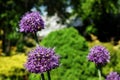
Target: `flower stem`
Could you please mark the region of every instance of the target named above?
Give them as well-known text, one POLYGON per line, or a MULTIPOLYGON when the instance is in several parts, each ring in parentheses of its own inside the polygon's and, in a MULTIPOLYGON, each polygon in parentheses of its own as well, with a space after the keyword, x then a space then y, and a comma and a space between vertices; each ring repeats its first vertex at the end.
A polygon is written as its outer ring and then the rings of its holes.
POLYGON ((99 80, 103 80, 101 78, 101 71, 98 67, 98 72, 99 80))
POLYGON ((45 80, 44 74, 42 72, 41 75, 41 80, 45 80))
POLYGON ((40 45, 39 44, 39 41, 37 36, 37 32, 35 32, 35 36, 36 46, 40 45))
POLYGON ((49 80, 51 80, 50 71, 47 71, 48 79, 49 80))

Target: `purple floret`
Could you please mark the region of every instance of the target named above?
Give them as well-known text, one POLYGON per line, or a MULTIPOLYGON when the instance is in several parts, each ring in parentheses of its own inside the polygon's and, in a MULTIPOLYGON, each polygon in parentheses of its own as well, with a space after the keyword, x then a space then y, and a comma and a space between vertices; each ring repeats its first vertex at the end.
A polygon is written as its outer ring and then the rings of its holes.
POLYGON ((53 69, 59 66, 59 56, 55 54, 54 50, 49 48, 46 48, 38 46, 39 47, 37 47, 31 51, 29 52, 27 61, 25 65, 25 67, 29 72, 36 73, 41 73, 52 70, 53 69))
POLYGON ((120 75, 116 72, 111 72, 106 78, 106 80, 120 80, 120 75))
POLYGON ((26 32, 24 33, 31 32, 33 33, 36 32, 44 28, 44 21, 43 21, 39 12, 28 12, 30 13, 26 13, 22 18, 19 23, 20 28, 20 32, 26 32))
POLYGON ((94 47, 90 49, 90 52, 87 57, 88 57, 88 60, 96 63, 97 64, 104 64, 108 62, 109 62, 110 58, 110 53, 109 53, 107 49, 106 51, 106 48, 102 46, 94 46, 94 47))

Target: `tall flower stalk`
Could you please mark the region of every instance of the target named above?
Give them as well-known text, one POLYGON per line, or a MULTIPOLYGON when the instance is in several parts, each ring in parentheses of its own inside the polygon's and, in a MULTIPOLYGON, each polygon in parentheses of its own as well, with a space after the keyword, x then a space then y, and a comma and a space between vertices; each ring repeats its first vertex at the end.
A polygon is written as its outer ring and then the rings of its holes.
POLYGON ((37 46, 39 45, 39 41, 37 36, 37 32, 35 33, 34 34, 35 39, 36 43, 36 47, 37 46))
POLYGON ((55 54, 55 53, 54 49, 51 48, 47 48, 39 46, 39 41, 37 35, 37 31, 40 31, 38 30, 44 29, 44 22, 41 17, 39 13, 40 12, 29 12, 31 13, 26 13, 22 18, 20 21, 20 25, 19 23, 20 28, 20 32, 31 33, 35 34, 34 35, 34 36, 36 43, 36 47, 29 52, 28 55, 27 62, 25 63, 25 67, 29 72, 36 73, 40 73, 41 75, 41 80, 45 80, 44 73, 45 72, 47 72, 48 76, 48 80, 51 80, 50 74, 50 70, 51 70, 59 66, 59 56, 55 54))
POLYGON ((44 74, 42 72, 41 75, 41 80, 45 80, 44 74))
POLYGON ((98 65, 96 66, 98 71, 99 80, 102 80, 102 75, 101 74, 102 72, 101 71, 102 67, 98 65))
POLYGON ((103 80, 101 78, 101 71, 102 70, 98 69, 99 80, 103 80))
POLYGON ((102 80, 101 72, 102 66, 106 64, 108 61, 109 63, 110 57, 110 53, 109 52, 105 47, 101 46, 93 46, 95 47, 91 48, 89 53, 87 57, 89 61, 94 62, 96 65, 97 70, 98 68, 98 72, 99 80, 102 80))
POLYGON ((48 79, 49 80, 51 80, 50 71, 47 71, 48 79))

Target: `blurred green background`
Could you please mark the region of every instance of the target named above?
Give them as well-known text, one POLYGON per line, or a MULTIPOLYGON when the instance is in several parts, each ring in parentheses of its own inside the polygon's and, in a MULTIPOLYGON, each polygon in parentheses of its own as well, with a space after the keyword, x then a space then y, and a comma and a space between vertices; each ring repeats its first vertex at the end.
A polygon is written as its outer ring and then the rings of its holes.
POLYGON ((38 11, 40 12, 43 19, 44 19, 45 23, 46 30, 44 32, 44 30, 39 32, 39 37, 40 45, 44 46, 49 47, 55 48, 56 53, 61 56, 60 61, 60 67, 56 69, 51 71, 51 74, 52 80, 72 80, 70 79, 77 80, 97 80, 98 78, 97 71, 95 67, 95 64, 88 61, 86 57, 89 52, 89 50, 92 46, 97 45, 102 45, 104 46, 110 51, 111 59, 109 63, 103 67, 102 72, 103 80, 104 80, 107 74, 112 71, 116 71, 120 74, 120 60, 119 62, 120 56, 120 0, 65 0, 56 0, 58 1, 52 0, 0 0, 0 80, 40 80, 40 78, 39 74, 35 74, 27 72, 24 68, 24 64, 26 60, 27 56, 27 54, 31 49, 35 47, 35 43, 34 38, 31 34, 20 33, 19 30, 19 22, 24 13, 28 12, 29 11, 38 11))

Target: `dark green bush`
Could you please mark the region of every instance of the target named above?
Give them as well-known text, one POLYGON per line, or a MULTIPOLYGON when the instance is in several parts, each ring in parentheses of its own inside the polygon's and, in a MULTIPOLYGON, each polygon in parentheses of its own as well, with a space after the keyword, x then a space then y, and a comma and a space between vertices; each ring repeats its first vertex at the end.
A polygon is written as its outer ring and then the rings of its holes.
POLYGON ((88 46, 86 41, 85 38, 80 35, 74 28, 70 27, 71 28, 64 28, 64 29, 52 32, 46 37, 41 41, 41 45, 48 47, 56 48, 55 49, 59 56, 60 54, 60 63, 61 63, 60 67, 56 69, 51 72, 52 74, 52 80, 96 80, 97 75, 96 72, 95 65, 92 63, 88 62, 86 57, 88 53, 88 46))

